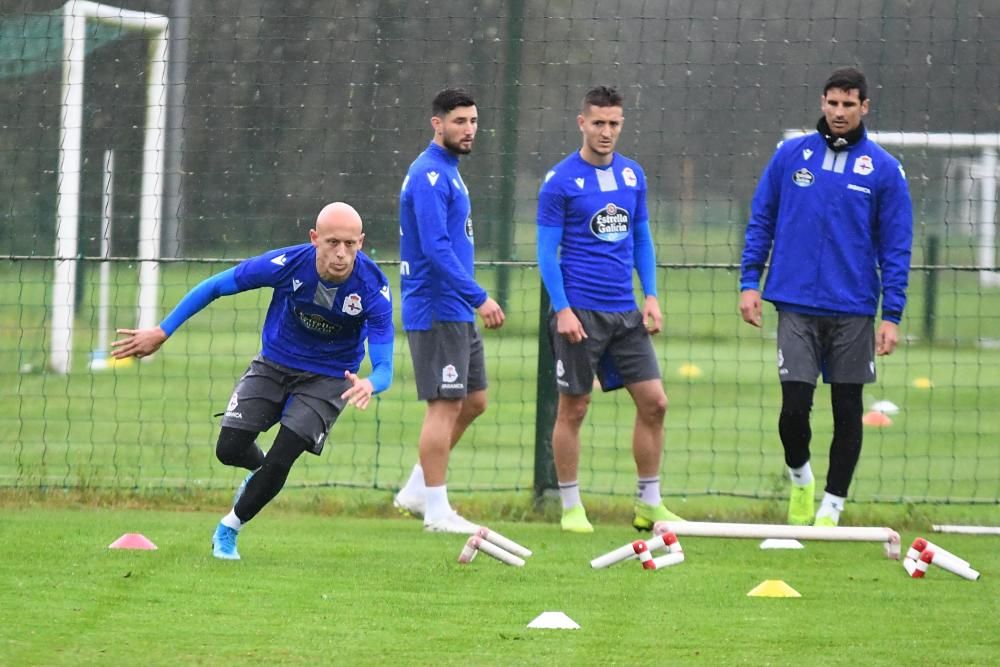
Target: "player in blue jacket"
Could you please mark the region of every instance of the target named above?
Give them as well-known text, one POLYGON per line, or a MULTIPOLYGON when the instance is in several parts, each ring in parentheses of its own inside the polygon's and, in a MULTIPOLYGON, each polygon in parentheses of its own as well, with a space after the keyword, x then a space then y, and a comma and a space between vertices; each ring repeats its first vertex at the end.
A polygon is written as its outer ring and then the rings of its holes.
POLYGON ((904 172, 897 160, 868 137, 862 120, 869 110, 866 77, 854 67, 834 71, 824 85, 818 132, 781 142, 763 173, 754 196, 742 259, 740 310, 743 320, 756 327, 761 327, 761 277, 770 256, 763 295, 778 311, 777 365, 782 391, 779 431, 792 484, 788 512, 788 523, 799 525, 837 526, 862 447, 863 384, 875 382, 875 355, 891 355, 899 339, 898 325, 905 307, 912 239, 912 209, 904 172), (834 427, 825 492, 820 508, 814 514, 815 484, 810 465, 810 413, 818 375, 830 384, 834 427), (881 297, 881 321, 876 332, 874 322, 881 297))
POLYGON ((390 387, 393 371, 393 328, 391 296, 387 278, 371 259, 360 252, 364 238, 361 216, 349 205, 337 202, 323 207, 310 234, 310 243, 269 251, 205 280, 186 295, 158 327, 117 330, 123 337, 112 344, 115 358, 144 357, 154 353, 188 319, 218 297, 264 287, 274 289, 262 331, 262 349, 237 384, 225 410, 216 449, 220 462, 252 471, 237 492, 232 510, 221 520, 212 539, 214 557, 238 561, 237 534, 282 488, 293 464, 304 451, 319 455, 333 425, 347 404, 365 410, 373 395, 390 387), (280 421, 281 426, 266 456, 255 442, 257 435, 280 421), (367 341, 373 371, 366 379, 357 376, 367 341))
POLYGON ((419 441, 419 461, 393 501, 402 512, 423 517, 425 529, 432 532, 473 533, 478 527, 453 510, 447 497, 446 478, 450 453, 472 421, 485 411, 487 382, 482 338, 474 323, 477 311, 488 329, 499 328, 504 320, 503 310, 474 279, 474 239, 469 191, 458 171, 459 157, 471 152, 478 125, 478 112, 473 98, 461 89, 446 89, 437 94, 432 103, 433 140, 411 165, 400 192, 400 239, 402 320, 413 362, 418 398, 427 404, 419 441))
POLYGON ((553 451, 563 510, 561 526, 564 531, 586 533, 594 531, 581 500, 578 482, 581 425, 589 407, 595 372, 605 392, 625 386, 637 407, 632 443, 638 476, 633 526, 649 531, 656 521, 679 519, 663 505, 660 493, 660 470, 667 399, 650 336, 661 332, 662 320, 655 279, 655 256, 646 203, 646 178, 638 163, 614 152, 624 121, 621 94, 601 85, 587 92, 577 121, 582 137, 582 149, 569 155, 547 173, 540 190, 537 213, 537 253, 539 269, 552 306, 549 323, 559 400, 552 438, 553 451), (637 272, 645 297, 641 311, 637 309, 633 288, 633 271, 637 272))

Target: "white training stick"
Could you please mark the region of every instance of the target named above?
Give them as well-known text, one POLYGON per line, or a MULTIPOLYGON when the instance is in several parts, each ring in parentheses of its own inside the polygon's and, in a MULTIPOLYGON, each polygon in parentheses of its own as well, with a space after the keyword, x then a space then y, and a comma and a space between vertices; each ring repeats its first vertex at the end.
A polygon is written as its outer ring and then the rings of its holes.
POLYGON ((478 550, 484 552, 488 555, 506 564, 519 567, 523 567, 525 563, 523 559, 488 541, 474 535, 475 546, 478 550))
POLYGON ((505 550, 522 558, 526 558, 532 556, 532 551, 508 538, 484 526, 479 528, 476 534, 480 537, 500 547, 505 550))
POLYGON ((640 539, 635 542, 626 544, 622 546, 596 558, 591 561, 591 567, 594 569, 600 569, 605 568, 639 554, 640 549, 637 545, 641 544, 646 545, 640 539))
POLYGON ((668 567, 682 563, 685 559, 684 552, 678 552, 676 553, 669 553, 653 559, 653 564, 655 569, 659 569, 668 567))

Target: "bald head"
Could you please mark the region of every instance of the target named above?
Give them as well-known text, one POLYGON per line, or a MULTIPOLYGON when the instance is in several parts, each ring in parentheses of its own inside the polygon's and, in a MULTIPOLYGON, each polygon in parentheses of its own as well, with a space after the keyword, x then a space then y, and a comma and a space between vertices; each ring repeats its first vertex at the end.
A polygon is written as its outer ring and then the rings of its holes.
POLYGON ((362 246, 364 238, 362 219, 356 210, 348 204, 341 202, 335 202, 325 206, 317 216, 315 229, 310 230, 310 241, 316 249, 316 266, 320 277, 331 282, 341 282, 350 276, 355 264, 357 253, 362 246))
POLYGON ((326 205, 318 214, 316 222, 316 230, 318 231, 332 226, 355 230, 358 234, 362 233, 363 224, 360 216, 356 210, 348 204, 343 202, 335 202, 326 205))

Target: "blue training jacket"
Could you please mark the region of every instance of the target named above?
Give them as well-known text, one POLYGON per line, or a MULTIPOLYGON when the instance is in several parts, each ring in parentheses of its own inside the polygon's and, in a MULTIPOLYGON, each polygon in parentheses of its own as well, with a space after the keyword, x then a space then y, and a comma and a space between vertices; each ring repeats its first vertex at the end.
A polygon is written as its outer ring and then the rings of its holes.
POLYGON ((474 322, 476 309, 486 301, 487 293, 474 279, 474 239, 469 192, 458 171, 459 157, 432 141, 411 165, 402 186, 400 196, 400 286, 402 305, 402 321, 404 330, 429 330, 435 321, 452 322, 474 322))
POLYGON ((770 254, 770 263, 762 297, 782 310, 812 314, 875 315, 882 296, 882 319, 898 323, 905 307, 912 239, 912 208, 903 168, 897 160, 865 134, 859 141, 838 152, 830 149, 821 133, 816 132, 780 143, 759 181, 752 203, 741 267, 740 290, 759 289, 761 275, 770 254))

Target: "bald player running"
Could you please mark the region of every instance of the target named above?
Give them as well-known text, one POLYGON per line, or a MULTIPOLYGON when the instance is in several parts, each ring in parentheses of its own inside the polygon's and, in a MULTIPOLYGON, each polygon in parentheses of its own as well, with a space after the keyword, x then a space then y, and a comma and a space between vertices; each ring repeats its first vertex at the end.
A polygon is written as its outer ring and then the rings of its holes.
POLYGON ((361 250, 364 239, 362 218, 353 207, 339 201, 323 207, 309 236, 310 243, 272 250, 211 277, 189 292, 159 326, 142 329, 118 329, 121 338, 111 344, 115 358, 145 357, 155 353, 182 324, 218 297, 264 287, 274 289, 262 331, 262 349, 237 383, 223 415, 215 454, 222 463, 251 471, 238 490, 231 511, 223 517, 212 538, 214 557, 238 561, 237 540, 240 529, 280 492, 293 464, 304 451, 319 455, 331 428, 347 404, 365 410, 374 395, 390 387, 393 371, 393 342, 392 299, 387 277, 361 250), (256 436, 280 421, 280 428, 266 456, 256 443, 256 436), (357 376, 365 351, 366 338, 373 372, 365 379, 357 376))

